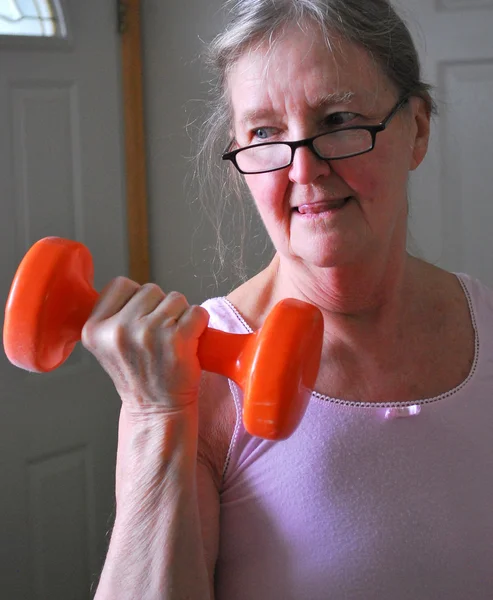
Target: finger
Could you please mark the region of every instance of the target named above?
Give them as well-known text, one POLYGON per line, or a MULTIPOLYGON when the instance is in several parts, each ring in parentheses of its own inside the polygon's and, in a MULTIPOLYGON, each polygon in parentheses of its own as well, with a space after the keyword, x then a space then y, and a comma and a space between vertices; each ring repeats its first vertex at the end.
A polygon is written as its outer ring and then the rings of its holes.
POLYGON ((154 311, 163 301, 166 297, 166 295, 158 285, 150 283, 148 283, 141 286, 139 290, 131 297, 127 303, 121 310, 122 317, 126 320, 136 319, 145 317, 154 311))
POLYGON ((210 316, 206 309, 197 305, 192 305, 184 312, 178 321, 176 327, 182 332, 184 336, 198 339, 204 332, 208 325, 210 316))
POLYGON ((184 295, 177 292, 173 291, 168 293, 162 301, 155 308, 153 312, 148 314, 147 317, 151 326, 172 325, 176 324, 189 307, 189 303, 184 295))
POLYGON ((117 277, 105 286, 94 308, 90 317, 91 321, 101 321, 109 318, 113 316, 121 310, 137 292, 141 286, 137 283, 125 277, 117 277))

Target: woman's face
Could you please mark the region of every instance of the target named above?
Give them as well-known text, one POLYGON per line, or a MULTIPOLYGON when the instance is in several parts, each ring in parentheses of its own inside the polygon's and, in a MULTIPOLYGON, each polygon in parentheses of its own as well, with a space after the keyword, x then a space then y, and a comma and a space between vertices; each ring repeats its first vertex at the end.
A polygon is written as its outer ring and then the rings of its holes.
MULTIPOLYGON (((270 236, 278 252, 284 257, 310 265, 328 267, 364 260, 378 252, 388 252, 405 246, 407 211, 406 187, 409 171, 417 167, 426 153, 429 117, 425 103, 417 98, 413 98, 396 114, 386 130, 377 134, 375 149, 370 153, 330 162, 319 159, 307 147, 297 148, 292 166, 275 172, 244 176, 270 236)), ((270 52, 261 47, 247 52, 240 58, 231 72, 228 81, 234 116, 236 148, 267 141, 300 140, 341 126, 372 125, 382 121, 399 100, 396 89, 363 49, 346 41, 334 44, 334 52, 328 51, 321 38, 314 30, 306 32, 294 27, 270 52)))

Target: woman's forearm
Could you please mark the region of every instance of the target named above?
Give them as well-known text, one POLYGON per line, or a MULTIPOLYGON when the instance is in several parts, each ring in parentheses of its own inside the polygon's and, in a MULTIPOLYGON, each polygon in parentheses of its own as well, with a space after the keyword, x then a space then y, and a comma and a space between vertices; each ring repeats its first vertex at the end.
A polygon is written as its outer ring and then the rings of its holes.
POLYGON ((203 551, 196 490, 197 418, 196 405, 174 414, 153 413, 129 414, 122 407, 117 460, 117 511, 109 548, 95 600, 206 600, 209 596, 209 586, 203 551))

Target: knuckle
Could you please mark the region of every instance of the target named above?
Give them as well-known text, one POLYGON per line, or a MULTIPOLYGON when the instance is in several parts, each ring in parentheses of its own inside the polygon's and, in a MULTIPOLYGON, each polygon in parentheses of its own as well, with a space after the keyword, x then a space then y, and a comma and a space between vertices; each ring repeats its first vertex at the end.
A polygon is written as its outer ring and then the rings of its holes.
POLYGON ((121 349, 126 346, 127 336, 126 329, 123 324, 115 320, 107 321, 100 321, 90 318, 85 324, 82 331, 81 341, 86 348, 92 351, 98 351, 98 353, 110 351, 114 349, 121 349))
POLYGON ((148 349, 154 346, 155 336, 154 332, 147 326, 143 323, 139 323, 133 328, 131 336, 132 344, 139 349, 148 349))
POLYGON ((123 276, 116 276, 110 283, 111 287, 116 287, 120 289, 133 290, 141 286, 137 283, 130 279, 123 276))
POLYGON ((116 285, 125 285, 131 282, 131 280, 124 276, 120 275, 118 276, 117 276, 111 281, 116 285))
POLYGON ((103 338, 106 347, 113 348, 121 351, 128 347, 130 339, 128 326, 125 322, 115 321, 104 332, 103 338))
POLYGON ((192 305, 189 310, 192 318, 199 321, 203 321, 208 322, 209 318, 209 314, 206 309, 201 306, 197 305, 192 305))
POLYGON ((171 291, 167 294, 167 298, 175 303, 183 304, 188 305, 188 303, 186 297, 182 293, 175 291, 171 291))
POLYGON ((164 296, 164 293, 158 285, 154 283, 146 283, 141 286, 141 288, 145 293, 160 295, 164 296))
POLYGON ((140 286, 135 282, 123 276, 119 276, 114 278, 103 288, 99 302, 100 304, 106 298, 114 296, 116 294, 129 294, 129 292, 135 292, 140 286))
POLYGON ((89 318, 84 325, 82 329, 81 337, 81 341, 84 347, 90 349, 95 347, 97 335, 98 326, 94 319, 89 318))
POLYGON ((99 349, 105 352, 110 353, 117 351, 120 352, 124 350, 128 344, 128 333, 126 328, 122 323, 116 322, 108 323, 100 329, 97 341, 99 349))

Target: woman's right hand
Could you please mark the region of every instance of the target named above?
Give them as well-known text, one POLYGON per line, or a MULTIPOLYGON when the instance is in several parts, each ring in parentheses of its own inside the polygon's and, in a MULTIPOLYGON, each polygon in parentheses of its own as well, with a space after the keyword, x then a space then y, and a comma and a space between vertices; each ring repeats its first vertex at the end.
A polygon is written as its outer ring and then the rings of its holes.
POLYGON ((173 292, 166 294, 156 285, 148 284, 142 286, 126 278, 116 278, 105 288, 82 332, 82 342, 94 355, 112 379, 123 402, 120 418, 116 473, 116 513, 108 552, 96 595, 97 600, 124 600, 145 597, 150 599, 166 597, 208 598, 209 582, 202 543, 197 494, 198 396, 201 374, 197 353, 199 339, 208 324, 209 315, 203 308, 189 305, 183 295, 173 292))
POLYGON ((209 316, 206 310, 199 306, 190 306, 184 296, 176 292, 165 293, 155 284, 142 285, 123 277, 117 277, 105 287, 95 307, 82 332, 82 344, 94 355, 113 381, 126 409, 131 412, 162 412, 179 410, 197 401, 201 370, 197 356, 198 340, 208 325, 209 316))

